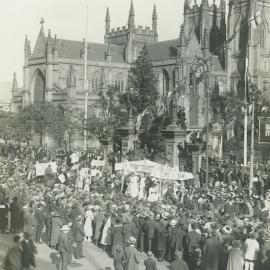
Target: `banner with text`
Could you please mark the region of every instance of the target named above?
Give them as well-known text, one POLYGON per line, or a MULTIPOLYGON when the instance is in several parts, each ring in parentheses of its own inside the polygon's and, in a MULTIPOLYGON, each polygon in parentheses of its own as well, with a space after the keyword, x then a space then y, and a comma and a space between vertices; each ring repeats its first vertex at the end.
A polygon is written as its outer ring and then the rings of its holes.
POLYGON ((270 144, 270 117, 259 117, 259 143, 270 144))

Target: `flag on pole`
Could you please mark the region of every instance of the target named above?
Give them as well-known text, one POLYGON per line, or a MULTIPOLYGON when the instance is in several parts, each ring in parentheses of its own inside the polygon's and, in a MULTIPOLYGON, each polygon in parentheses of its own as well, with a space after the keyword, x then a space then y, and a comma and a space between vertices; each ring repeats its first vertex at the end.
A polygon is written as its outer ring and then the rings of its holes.
POLYGON ((235 121, 233 120, 226 125, 227 139, 228 141, 235 136, 234 131, 234 123, 235 121))

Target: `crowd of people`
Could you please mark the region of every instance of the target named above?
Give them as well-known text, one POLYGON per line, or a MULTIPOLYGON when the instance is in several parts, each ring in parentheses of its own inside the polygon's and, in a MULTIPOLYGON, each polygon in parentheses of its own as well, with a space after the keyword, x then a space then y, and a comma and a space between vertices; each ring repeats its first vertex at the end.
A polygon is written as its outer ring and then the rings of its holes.
MULTIPOLYGON (((91 160, 102 160, 102 154, 98 152, 82 154, 78 156, 64 153, 57 155, 43 149, 33 149, 2 145, 0 161, 1 165, 0 192, 0 233, 14 233, 14 246, 8 250, 2 266, 6 270, 20 270, 35 267, 35 255, 41 243, 46 244, 59 255, 54 262, 62 270, 67 269, 69 264, 85 256, 83 248, 85 242, 89 241, 101 248, 113 258, 115 270, 137 270, 144 252, 147 258, 144 262, 146 270, 158 269, 159 265, 156 261, 169 261, 172 270, 186 269, 195 270, 237 270, 270 269, 270 194, 266 188, 254 191, 251 198, 244 186, 239 183, 234 175, 223 185, 214 185, 209 188, 203 184, 199 187, 192 185, 181 185, 176 182, 169 185, 165 193, 156 200, 148 200, 149 190, 156 180, 144 173, 125 175, 121 172, 113 174, 110 170, 91 165, 91 160), (137 184, 144 191, 142 196, 131 196, 130 185, 135 178, 140 182, 143 177, 146 185, 137 184), (37 175, 35 171, 42 163, 47 164, 44 175, 37 175), (53 163, 57 165, 55 170, 53 163)), ((268 185, 267 179, 264 186, 268 185)))

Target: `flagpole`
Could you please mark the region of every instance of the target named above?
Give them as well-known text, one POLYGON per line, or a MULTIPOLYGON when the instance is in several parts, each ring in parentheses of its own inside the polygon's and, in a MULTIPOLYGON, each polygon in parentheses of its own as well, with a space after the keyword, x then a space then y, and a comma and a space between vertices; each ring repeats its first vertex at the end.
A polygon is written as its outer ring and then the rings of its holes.
POLYGON ((88 112, 88 87, 87 74, 87 70, 88 52, 88 40, 87 36, 88 28, 88 5, 86 8, 86 30, 84 42, 84 89, 85 95, 84 114, 84 150, 87 150, 87 131, 86 126, 87 128, 88 112))
POLYGON ((246 49, 245 72, 245 101, 244 114, 245 112, 244 119, 244 166, 247 166, 247 148, 248 142, 247 144, 248 121, 248 104, 247 100, 248 82, 247 78, 248 74, 247 73, 249 61, 248 56, 248 48, 246 49))
POLYGON ((254 124, 255 118, 255 101, 253 96, 252 107, 252 118, 251 135, 251 146, 250 163, 250 171, 249 188, 249 195, 252 195, 253 184, 254 170, 254 139, 255 123, 254 124))

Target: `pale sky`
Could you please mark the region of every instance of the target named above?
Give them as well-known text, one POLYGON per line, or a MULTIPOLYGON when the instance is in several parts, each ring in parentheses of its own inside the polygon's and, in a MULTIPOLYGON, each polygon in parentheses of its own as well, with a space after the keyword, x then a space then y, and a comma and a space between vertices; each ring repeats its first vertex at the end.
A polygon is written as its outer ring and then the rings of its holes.
MULTIPOLYGON (((52 35, 56 34, 60 38, 76 40, 82 40, 85 34, 86 6, 88 5, 89 22, 88 33, 88 39, 92 42, 103 43, 104 36, 106 7, 110 7, 111 27, 113 28, 125 26, 127 23, 130 4, 130 0, 0 0, 0 32, 1 36, 0 45, 0 58, 1 62, 0 69, 0 82, 4 82, 11 81, 13 72, 17 73, 19 87, 22 85, 22 70, 24 58, 24 42, 26 33, 30 40, 32 51, 40 29, 40 21, 42 16, 45 21, 44 25, 46 36, 49 28, 51 29, 52 35)), ((183 10, 184 0, 133 0, 135 11, 135 25, 152 26, 152 13, 154 3, 157 7, 159 40, 173 39, 178 36, 180 25, 183 20, 183 10)), ((208 0, 211 4, 213 0, 208 0)))

